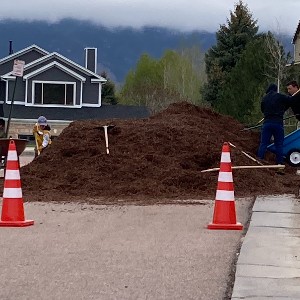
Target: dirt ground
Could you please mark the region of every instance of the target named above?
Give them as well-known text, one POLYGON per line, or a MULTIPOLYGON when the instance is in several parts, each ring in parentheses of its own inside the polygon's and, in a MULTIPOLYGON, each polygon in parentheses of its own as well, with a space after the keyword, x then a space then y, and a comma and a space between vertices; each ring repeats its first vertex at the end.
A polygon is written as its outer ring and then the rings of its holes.
MULTIPOLYGON (((202 170, 219 166, 222 146, 224 142, 228 141, 236 145, 237 149, 231 148, 232 166, 257 164, 241 153, 241 149, 255 157, 259 141, 259 132, 241 131, 244 126, 230 117, 218 114, 207 108, 203 108, 184 102, 171 104, 167 109, 158 114, 146 119, 132 120, 97 120, 77 121, 70 124, 36 160, 21 169, 24 195, 27 201, 60 201, 64 202, 75 201, 97 204, 135 204, 146 205, 156 203, 171 203, 191 199, 214 199, 216 189, 218 172, 201 173, 202 170), (108 131, 110 155, 106 153, 103 125, 113 125, 116 126, 108 131)), ((233 170, 234 179, 235 191, 237 197, 271 194, 297 193, 299 185, 299 176, 295 176, 295 169, 287 166, 285 176, 276 174, 274 170, 233 170)), ((266 163, 273 164, 275 159, 272 154, 267 157, 266 163)))

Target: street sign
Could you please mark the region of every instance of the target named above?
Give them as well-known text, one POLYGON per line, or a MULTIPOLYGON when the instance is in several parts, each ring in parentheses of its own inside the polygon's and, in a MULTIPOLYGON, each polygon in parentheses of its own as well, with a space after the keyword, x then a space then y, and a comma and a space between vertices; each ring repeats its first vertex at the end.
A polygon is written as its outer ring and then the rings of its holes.
POLYGON ((23 75, 24 68, 25 62, 26 61, 18 60, 14 60, 13 70, 12 75, 20 77, 24 76, 23 75))

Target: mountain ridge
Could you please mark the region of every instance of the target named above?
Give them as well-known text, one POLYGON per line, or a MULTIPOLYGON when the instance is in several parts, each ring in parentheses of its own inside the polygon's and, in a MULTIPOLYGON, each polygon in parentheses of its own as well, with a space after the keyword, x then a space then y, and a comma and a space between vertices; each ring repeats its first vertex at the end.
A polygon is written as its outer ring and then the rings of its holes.
POLYGON ((0 49, 0 58, 7 56, 9 47, 9 41, 13 40, 13 47, 14 53, 33 44, 35 44, 50 52, 57 52, 79 64, 84 66, 84 47, 96 47, 98 50, 98 72, 105 71, 109 74, 112 79, 118 82, 122 82, 127 74, 135 65, 141 54, 147 53, 153 57, 157 58, 161 57, 164 51, 168 49, 175 49, 183 45, 187 46, 197 44, 205 51, 215 43, 215 33, 211 33, 204 31, 184 32, 158 27, 145 27, 141 29, 126 28, 122 27, 111 29, 101 26, 95 25, 86 21, 79 21, 71 19, 65 19, 60 22, 51 24, 43 21, 26 22, 9 20, 0 21, 0 35, 3 41, 7 41, 6 46, 2 41, 0 49))
MULTIPOLYGON (((129 71, 135 67, 137 61, 143 53, 148 53, 151 57, 160 58, 167 49, 175 49, 197 45, 204 51, 208 49, 216 43, 216 33, 201 31, 184 32, 160 27, 144 27, 140 29, 136 29, 129 27, 118 27, 113 29, 97 25, 87 21, 81 21, 73 19, 64 19, 56 23, 49 23, 45 21, 28 21, 4 20, 0 21, 0 35, 2 38, 2 42, 0 46, 0 58, 7 56, 9 48, 9 41, 13 40, 13 50, 16 52, 33 44, 35 44, 50 52, 57 52, 79 64, 84 66, 84 48, 89 47, 96 47, 98 50, 98 73, 106 71, 110 79, 117 83, 122 83, 129 71)), ((292 53, 291 36, 284 36, 283 43, 286 50, 292 53)))

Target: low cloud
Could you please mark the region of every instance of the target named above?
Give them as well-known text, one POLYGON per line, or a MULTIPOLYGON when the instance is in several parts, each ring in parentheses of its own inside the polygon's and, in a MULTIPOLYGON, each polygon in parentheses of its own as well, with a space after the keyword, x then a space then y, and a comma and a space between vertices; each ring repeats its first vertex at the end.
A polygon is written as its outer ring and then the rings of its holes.
MULTIPOLYGON (((9 19, 32 21, 38 20, 52 22, 57 22, 65 18, 72 18, 80 20, 88 21, 111 28, 122 26, 129 26, 135 28, 140 28, 144 26, 160 26, 183 31, 200 30, 206 30, 212 32, 218 31, 220 24, 226 23, 226 19, 230 17, 230 11, 233 11, 237 1, 226 1, 212 0, 208 1, 198 0, 175 0, 171 1, 167 0, 162 1, 154 0, 150 1, 138 0, 112 0, 108 1, 90 0, 53 0, 41 3, 41 1, 35 0, 20 1, 18 0, 6 0, 1 4, 0 15, 0 20, 9 19)), ((252 13, 254 19, 257 19, 261 30, 269 30, 283 33, 294 34, 299 20, 299 13, 300 5, 298 0, 290 0, 286 1, 278 0, 249 0, 245 2, 252 13)))

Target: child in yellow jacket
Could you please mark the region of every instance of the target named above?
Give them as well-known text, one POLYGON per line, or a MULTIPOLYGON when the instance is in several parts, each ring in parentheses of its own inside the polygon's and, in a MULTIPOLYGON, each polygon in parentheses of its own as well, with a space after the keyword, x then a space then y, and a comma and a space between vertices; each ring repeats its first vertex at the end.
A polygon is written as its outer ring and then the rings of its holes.
POLYGON ((38 156, 50 143, 51 145, 51 138, 50 127, 47 122, 47 120, 44 116, 40 116, 37 121, 37 122, 34 126, 33 130, 33 134, 35 137, 36 145, 35 152, 35 156, 38 156))

